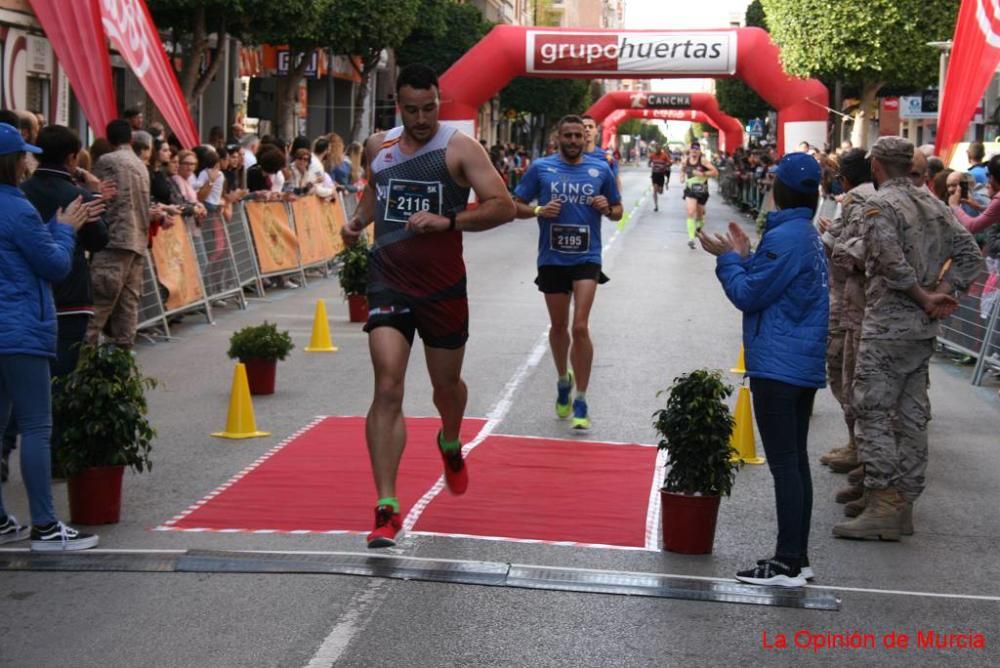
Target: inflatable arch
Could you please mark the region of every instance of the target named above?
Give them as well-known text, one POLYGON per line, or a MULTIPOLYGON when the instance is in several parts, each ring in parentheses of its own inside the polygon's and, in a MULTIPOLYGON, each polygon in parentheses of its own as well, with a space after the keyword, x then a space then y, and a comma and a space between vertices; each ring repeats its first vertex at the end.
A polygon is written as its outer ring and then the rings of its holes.
MULTIPOLYGON (((687 109, 703 112, 711 124, 720 131, 720 151, 731 152, 743 144, 743 128, 739 120, 722 112, 714 95, 707 93, 663 93, 616 91, 604 95, 585 112, 591 115, 599 125, 615 110, 656 111, 665 111, 687 109)), ((608 133, 606 127, 603 136, 602 146, 607 146, 608 133)))
POLYGON ((731 138, 727 139, 727 132, 718 125, 716 120, 709 116, 705 112, 696 110, 639 109, 622 109, 614 111, 606 117, 603 123, 602 146, 610 146, 620 124, 630 118, 635 118, 655 120, 675 120, 704 123, 708 124, 719 130, 719 150, 727 153, 732 151, 730 142, 735 141, 731 138))
POLYGON ((778 152, 803 141, 822 146, 826 141, 828 89, 818 80, 792 78, 780 65, 779 52, 766 31, 759 28, 737 28, 699 31, 653 30, 636 31, 560 29, 502 25, 494 28, 440 77, 441 118, 474 135, 478 109, 514 78, 523 75, 554 78, 650 79, 711 77, 716 78, 740 77, 778 112, 778 152))

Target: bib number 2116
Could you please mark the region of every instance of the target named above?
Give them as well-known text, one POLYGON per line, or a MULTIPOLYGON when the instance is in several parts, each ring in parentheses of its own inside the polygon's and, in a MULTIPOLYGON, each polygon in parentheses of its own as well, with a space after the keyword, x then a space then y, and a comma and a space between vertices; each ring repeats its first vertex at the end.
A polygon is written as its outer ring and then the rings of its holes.
POLYGON ((396 179, 390 179, 388 186, 388 197, 386 203, 385 220, 395 222, 406 223, 413 214, 423 211, 441 215, 442 203, 442 184, 438 182, 430 182, 396 179))

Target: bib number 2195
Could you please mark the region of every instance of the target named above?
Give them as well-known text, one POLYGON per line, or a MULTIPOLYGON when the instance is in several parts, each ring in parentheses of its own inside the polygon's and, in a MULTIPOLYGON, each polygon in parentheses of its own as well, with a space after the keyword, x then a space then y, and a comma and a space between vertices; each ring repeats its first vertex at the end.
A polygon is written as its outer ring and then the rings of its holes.
POLYGON ((554 251, 565 253, 571 253, 580 254, 590 252, 590 228, 586 226, 553 224, 550 229, 550 248, 554 251))

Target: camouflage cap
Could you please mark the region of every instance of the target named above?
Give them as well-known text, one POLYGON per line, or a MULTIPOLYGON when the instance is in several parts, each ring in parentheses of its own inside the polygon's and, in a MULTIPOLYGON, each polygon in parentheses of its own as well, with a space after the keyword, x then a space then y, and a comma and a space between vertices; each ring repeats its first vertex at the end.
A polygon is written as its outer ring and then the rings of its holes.
POLYGON ((867 156, 870 159, 876 159, 886 164, 908 165, 912 162, 914 151, 914 146, 910 141, 898 136, 883 136, 878 139, 871 148, 867 156))

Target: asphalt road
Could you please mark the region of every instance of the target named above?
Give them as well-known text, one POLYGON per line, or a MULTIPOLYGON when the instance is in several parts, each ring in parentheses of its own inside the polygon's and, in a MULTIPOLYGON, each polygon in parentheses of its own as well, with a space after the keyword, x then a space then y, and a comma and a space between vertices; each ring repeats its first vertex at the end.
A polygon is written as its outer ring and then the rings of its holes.
MULTIPOLYGON (((156 666, 160 668, 212 666, 695 666, 770 665, 992 666, 1000 664, 1000 561, 997 557, 1000 455, 1000 403, 994 389, 970 387, 968 369, 936 357, 932 371, 931 461, 927 492, 915 510, 916 535, 897 544, 840 542, 829 533, 841 510, 831 498, 844 479, 814 464, 815 500, 812 540, 816 587, 833 587, 844 603, 838 613, 720 603, 456 585, 331 575, 43 572, 0 572, 0 666, 156 666), (985 649, 920 648, 915 634, 928 631, 984 634, 985 649), (875 637, 877 648, 802 648, 807 636, 855 632, 875 637), (912 635, 908 649, 885 648, 891 633, 912 635), (777 648, 784 633, 789 649, 777 648)), ((103 547, 118 550, 206 549, 364 552, 362 536, 218 534, 154 531, 157 527, 226 481, 318 415, 363 415, 371 398, 371 375, 365 336, 348 318, 335 280, 317 279, 304 289, 273 292, 244 311, 220 311, 213 326, 188 316, 171 341, 139 346, 140 365, 161 384, 150 396, 152 419, 159 432, 151 474, 126 476, 123 522, 100 529, 103 547), (247 441, 220 441, 207 435, 223 427, 232 368, 224 353, 232 331, 265 318, 292 332, 297 348, 279 368, 277 395, 255 399, 257 422, 273 436, 247 441), (315 299, 327 299, 337 355, 306 355, 315 299)), ((680 373, 702 366, 727 369, 737 360, 741 319, 717 286, 710 255, 687 247, 683 207, 676 182, 655 214, 649 199, 647 170, 625 168, 623 174, 626 208, 634 211, 623 232, 604 222, 605 268, 612 280, 600 289, 591 321, 597 356, 589 396, 593 424, 587 440, 655 443, 650 416, 659 405, 656 394, 680 373)), ((550 414, 555 372, 544 344, 548 317, 533 283, 537 227, 529 220, 465 238, 471 302, 471 333, 464 374, 471 391, 467 415, 498 417, 496 433, 566 438, 568 427, 550 414)), ((766 466, 742 469, 732 497, 722 503, 714 554, 703 556, 424 536, 409 536, 396 551, 401 555, 725 578, 770 552, 774 540, 773 492, 766 466)), ((818 397, 809 447, 817 455, 845 439, 838 408, 827 390, 818 397)), ((407 383, 406 414, 434 415, 430 387, 419 351, 414 351, 407 383)), ((722 231, 729 219, 752 223, 727 207, 713 191, 707 228, 722 231)), ((3 489, 9 511, 27 517, 23 487, 17 474, 3 489)), ((56 484, 57 508, 66 509, 65 484, 56 484)))

